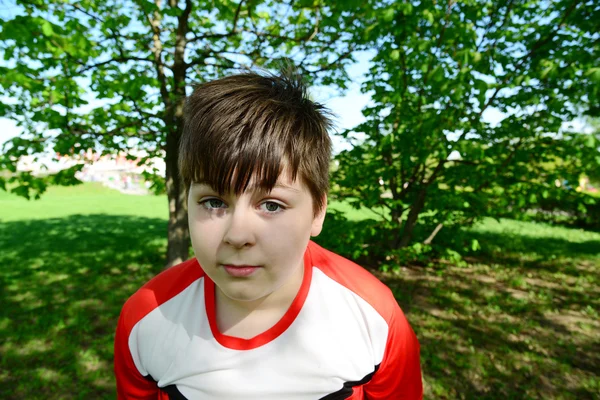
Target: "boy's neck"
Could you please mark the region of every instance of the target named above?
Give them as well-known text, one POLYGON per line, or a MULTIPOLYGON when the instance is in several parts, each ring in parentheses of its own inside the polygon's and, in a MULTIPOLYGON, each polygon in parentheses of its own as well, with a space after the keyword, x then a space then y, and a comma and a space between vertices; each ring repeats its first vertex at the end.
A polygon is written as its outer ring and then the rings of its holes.
POLYGON ((304 277, 304 263, 302 260, 302 264, 296 269, 291 277, 277 290, 262 298, 251 301, 239 301, 228 297, 215 285, 215 297, 217 324, 220 332, 226 334, 230 331, 236 332, 237 324, 242 330, 242 325, 247 324, 251 327, 256 326, 261 331, 245 335, 237 334, 233 336, 247 336, 251 337, 268 329, 279 321, 289 308, 301 288, 304 277), (256 321, 248 321, 247 317, 264 316, 263 323, 256 321), (259 325, 270 325, 265 327, 259 325))

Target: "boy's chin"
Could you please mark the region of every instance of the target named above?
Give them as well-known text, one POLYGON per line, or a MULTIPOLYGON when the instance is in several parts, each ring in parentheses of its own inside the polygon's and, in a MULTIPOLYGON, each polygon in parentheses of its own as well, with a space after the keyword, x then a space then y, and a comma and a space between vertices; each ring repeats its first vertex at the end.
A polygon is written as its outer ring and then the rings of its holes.
POLYGON ((249 303, 259 301, 267 296, 273 292, 267 289, 260 290, 256 290, 257 288, 253 287, 249 288, 227 287, 230 285, 225 285, 218 288, 228 299, 238 302, 243 303, 249 303))

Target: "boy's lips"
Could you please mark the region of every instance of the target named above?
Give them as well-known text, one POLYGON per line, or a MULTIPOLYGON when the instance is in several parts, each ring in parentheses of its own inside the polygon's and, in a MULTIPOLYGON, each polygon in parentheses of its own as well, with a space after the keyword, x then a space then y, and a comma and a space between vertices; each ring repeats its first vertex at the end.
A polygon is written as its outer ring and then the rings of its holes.
POLYGON ((252 275, 254 272, 260 268, 260 266, 246 265, 234 265, 232 264, 228 265, 224 264, 223 267, 226 272, 232 276, 237 277, 244 277, 252 275))

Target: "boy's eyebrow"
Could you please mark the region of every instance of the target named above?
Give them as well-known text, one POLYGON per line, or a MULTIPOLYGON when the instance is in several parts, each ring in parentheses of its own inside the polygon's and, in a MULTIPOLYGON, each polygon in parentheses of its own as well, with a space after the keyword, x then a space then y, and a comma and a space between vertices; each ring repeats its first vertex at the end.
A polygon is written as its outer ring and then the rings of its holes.
MULTIPOLYGON (((278 188, 288 190, 295 192, 300 192, 299 190, 290 186, 280 183, 276 183, 273 189, 278 188)), ((262 190, 262 188, 258 187, 256 186, 258 185, 250 185, 247 189, 252 191, 255 190, 262 190)))
MULTIPOLYGON (((288 185, 287 185, 280 183, 276 183, 273 189, 278 188, 287 190, 295 192, 300 192, 299 190, 288 185)), ((200 185, 206 186, 214 190, 214 189, 210 184, 205 181, 200 181, 196 182, 192 182, 192 186, 202 186, 200 185)), ((246 190, 254 191, 256 190, 260 190, 263 188, 261 188, 257 185, 250 185, 246 190)))

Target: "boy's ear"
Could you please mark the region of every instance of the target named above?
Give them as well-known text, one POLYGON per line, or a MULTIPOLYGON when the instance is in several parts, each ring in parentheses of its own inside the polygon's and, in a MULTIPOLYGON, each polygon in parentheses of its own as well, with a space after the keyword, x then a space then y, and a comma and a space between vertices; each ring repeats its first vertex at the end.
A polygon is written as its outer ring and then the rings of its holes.
POLYGON ((327 205, 327 197, 325 194, 323 197, 323 206, 322 208, 314 218, 312 223, 311 232, 311 236, 314 237, 319 235, 322 229, 324 221, 326 215, 327 205))

